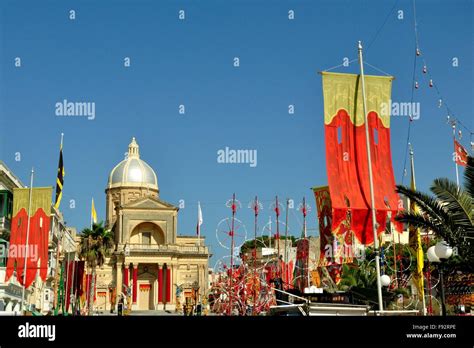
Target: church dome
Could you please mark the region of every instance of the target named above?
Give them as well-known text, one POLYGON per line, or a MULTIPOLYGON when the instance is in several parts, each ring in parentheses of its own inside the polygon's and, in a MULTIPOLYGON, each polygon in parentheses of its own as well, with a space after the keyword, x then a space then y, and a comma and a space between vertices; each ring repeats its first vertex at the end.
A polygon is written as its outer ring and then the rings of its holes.
POLYGON ((144 161, 140 159, 139 147, 136 141, 133 137, 128 149, 128 157, 114 167, 109 176, 108 184, 108 188, 111 188, 124 186, 145 187, 158 190, 158 186, 157 177, 153 169, 144 161))

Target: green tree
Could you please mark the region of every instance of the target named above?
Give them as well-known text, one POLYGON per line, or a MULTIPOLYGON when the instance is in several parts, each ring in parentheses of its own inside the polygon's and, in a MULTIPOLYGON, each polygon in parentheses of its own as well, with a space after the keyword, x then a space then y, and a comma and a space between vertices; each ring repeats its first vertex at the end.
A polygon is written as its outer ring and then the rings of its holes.
POLYGON ((474 264, 474 256, 472 239, 474 238, 474 158, 469 156, 466 168, 464 174, 464 183, 463 187, 458 187, 456 183, 446 178, 436 178, 430 188, 432 194, 427 194, 410 188, 406 186, 398 185, 396 190, 417 204, 419 212, 404 211, 397 216, 397 220, 425 230, 430 230, 438 237, 443 239, 451 246, 457 248, 459 259, 462 264, 471 268, 474 264))
POLYGON ((92 229, 88 228, 83 229, 81 233, 80 248, 80 257, 86 261, 87 265, 90 269, 91 279, 89 293, 88 310, 88 314, 91 315, 93 310, 93 305, 96 270, 96 266, 100 267, 104 264, 106 257, 110 255, 110 252, 114 244, 113 241, 113 235, 110 230, 106 230, 101 223, 93 224, 92 229))

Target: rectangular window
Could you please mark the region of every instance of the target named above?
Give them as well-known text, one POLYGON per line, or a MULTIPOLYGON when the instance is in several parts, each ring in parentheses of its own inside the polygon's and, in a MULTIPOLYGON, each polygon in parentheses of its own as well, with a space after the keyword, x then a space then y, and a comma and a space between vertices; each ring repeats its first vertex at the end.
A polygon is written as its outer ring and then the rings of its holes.
POLYGON ((6 203, 6 194, 2 193, 0 195, 0 217, 6 216, 7 214, 5 207, 6 203))
POLYGON ((6 215, 9 220, 13 219, 12 218, 13 200, 12 196, 10 194, 7 199, 7 210, 6 215))
POLYGON ((150 245, 151 243, 151 232, 143 232, 142 235, 142 244, 150 245))

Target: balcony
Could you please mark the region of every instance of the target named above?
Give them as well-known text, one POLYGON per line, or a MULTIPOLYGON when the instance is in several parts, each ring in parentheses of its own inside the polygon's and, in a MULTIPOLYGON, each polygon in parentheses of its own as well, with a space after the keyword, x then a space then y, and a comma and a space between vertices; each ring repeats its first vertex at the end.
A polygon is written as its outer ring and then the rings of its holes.
POLYGON ((167 245, 145 244, 141 244, 134 243, 130 244, 127 244, 126 252, 135 253, 160 254, 172 254, 195 255, 208 255, 210 250, 205 246, 179 245, 167 245))

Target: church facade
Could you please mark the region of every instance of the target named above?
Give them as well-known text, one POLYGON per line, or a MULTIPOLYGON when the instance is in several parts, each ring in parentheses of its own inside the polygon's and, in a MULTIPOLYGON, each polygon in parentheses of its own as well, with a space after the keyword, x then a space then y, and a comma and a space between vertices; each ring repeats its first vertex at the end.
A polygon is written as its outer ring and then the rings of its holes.
POLYGON ((139 147, 134 137, 129 145, 127 157, 114 167, 110 173, 106 190, 106 228, 111 229, 114 236, 115 250, 101 269, 97 269, 95 308, 101 311, 109 310, 117 304, 122 295, 130 302, 131 310, 173 310, 177 305, 181 311, 184 302, 193 303, 197 297, 199 302, 206 297, 208 289, 208 262, 210 255, 203 237, 177 235, 178 208, 160 198, 157 176, 153 169, 140 158, 139 147))

